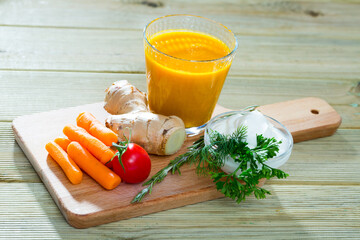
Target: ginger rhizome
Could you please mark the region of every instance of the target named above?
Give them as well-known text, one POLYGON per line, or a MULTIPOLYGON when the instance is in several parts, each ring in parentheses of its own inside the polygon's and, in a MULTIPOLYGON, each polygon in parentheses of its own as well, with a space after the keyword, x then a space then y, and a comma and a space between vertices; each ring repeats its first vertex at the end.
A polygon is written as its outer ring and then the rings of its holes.
POLYGON ((106 126, 108 127, 118 134, 119 140, 124 141, 126 136, 128 139, 131 128, 131 141, 138 144, 144 148, 148 153, 160 155, 169 155, 173 154, 179 150, 183 144, 186 138, 185 126, 182 120, 176 116, 166 116, 149 112, 147 104, 146 94, 141 91, 129 83, 125 80, 114 82, 106 91, 105 103, 104 107, 106 111, 113 115, 109 116, 105 122, 106 126))

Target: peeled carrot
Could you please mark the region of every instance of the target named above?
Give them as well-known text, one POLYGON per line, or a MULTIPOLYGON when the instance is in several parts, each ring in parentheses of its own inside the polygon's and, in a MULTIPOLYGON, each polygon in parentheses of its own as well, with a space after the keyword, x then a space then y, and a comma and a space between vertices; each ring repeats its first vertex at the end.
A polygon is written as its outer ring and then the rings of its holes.
POLYGON ((110 129, 108 128, 95 118, 91 113, 87 112, 80 113, 76 120, 78 126, 83 128, 87 131, 93 136, 97 138, 101 141, 106 145, 111 147, 113 142, 117 143, 118 142, 118 138, 117 134, 110 129))
POLYGON ((91 177, 102 186, 106 189, 109 190, 113 189, 119 185, 121 181, 120 177, 112 171, 102 164, 89 152, 78 142, 72 142, 68 145, 67 151, 69 155, 79 166, 83 170, 91 177))
POLYGON ((67 147, 70 143, 71 141, 68 139, 63 137, 59 137, 55 139, 54 142, 60 146, 64 151, 67 151, 67 147))
POLYGON ((66 125, 63 130, 63 133, 72 141, 77 141, 101 162, 105 164, 111 160, 114 154, 113 151, 98 139, 91 135, 84 129, 80 127, 73 125, 66 125))
POLYGON ((81 183, 83 174, 82 172, 76 164, 60 146, 56 143, 52 141, 48 143, 47 143, 45 147, 48 152, 53 159, 58 163, 64 172, 65 174, 72 184, 77 184, 81 183))
POLYGON ((88 131, 90 128, 91 124, 95 121, 96 121, 101 124, 91 113, 87 112, 81 112, 76 119, 76 122, 78 126, 83 128, 88 131))
POLYGON ((89 130, 89 133, 100 140, 106 145, 111 147, 113 142, 116 143, 118 142, 118 136, 112 130, 101 124, 92 124, 89 130))

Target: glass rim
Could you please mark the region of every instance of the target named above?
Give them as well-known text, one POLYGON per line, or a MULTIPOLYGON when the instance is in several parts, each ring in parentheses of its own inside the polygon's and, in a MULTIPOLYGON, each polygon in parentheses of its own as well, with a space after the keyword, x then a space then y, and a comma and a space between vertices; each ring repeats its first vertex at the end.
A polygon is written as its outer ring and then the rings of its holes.
MULTIPOLYGON (((216 122, 224 118, 225 117, 231 116, 237 114, 242 114, 250 112, 251 111, 243 110, 235 110, 233 111, 228 111, 217 115, 212 118, 207 124, 205 128, 204 134, 210 134, 208 133, 211 129, 211 125, 212 125, 216 122)), ((288 129, 281 123, 277 120, 271 117, 264 114, 263 114, 266 118, 271 120, 278 124, 284 129, 286 134, 285 135, 286 137, 289 141, 289 145, 285 152, 279 155, 277 155, 273 158, 279 158, 285 156, 291 152, 294 144, 292 135, 288 129)))
POLYGON ((167 15, 160 17, 159 17, 149 22, 145 27, 143 31, 143 37, 148 45, 154 50, 159 53, 171 58, 178 60, 190 62, 199 62, 197 63, 206 62, 214 62, 225 59, 229 57, 234 54, 238 47, 238 41, 234 33, 228 28, 224 25, 220 23, 205 17, 195 15, 187 14, 169 14, 171 15, 167 15), (154 46, 150 43, 146 36, 146 31, 149 26, 156 21, 160 20, 160 19, 169 17, 173 17, 174 16, 187 16, 197 18, 201 18, 219 25, 220 26, 224 28, 230 33, 232 34, 235 40, 235 45, 231 52, 224 56, 223 57, 209 60, 192 60, 181 58, 175 57, 165 53, 159 50, 154 46))

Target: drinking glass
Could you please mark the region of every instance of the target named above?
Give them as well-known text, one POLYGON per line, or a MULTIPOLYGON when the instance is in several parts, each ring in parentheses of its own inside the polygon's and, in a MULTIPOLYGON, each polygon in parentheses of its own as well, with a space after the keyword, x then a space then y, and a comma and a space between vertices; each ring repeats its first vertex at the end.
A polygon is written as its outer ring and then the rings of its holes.
POLYGON ((153 112, 165 115, 175 115, 181 118, 184 122, 188 133, 195 134, 202 130, 211 117, 236 51, 238 44, 236 37, 228 28, 221 24, 212 20, 202 17, 190 15, 169 15, 152 20, 144 29, 144 42, 146 66, 147 87, 149 108, 153 112), (192 44, 202 44, 203 47, 211 48, 206 39, 200 43, 195 41, 201 41, 190 37, 176 38, 177 33, 186 32, 199 33, 208 36, 219 41, 227 47, 228 51, 221 56, 215 59, 202 59, 196 60, 183 58, 170 55, 164 51, 159 50, 152 41, 155 37, 165 33, 172 33, 175 38, 166 40, 165 45, 174 48, 178 48, 187 51, 192 44))

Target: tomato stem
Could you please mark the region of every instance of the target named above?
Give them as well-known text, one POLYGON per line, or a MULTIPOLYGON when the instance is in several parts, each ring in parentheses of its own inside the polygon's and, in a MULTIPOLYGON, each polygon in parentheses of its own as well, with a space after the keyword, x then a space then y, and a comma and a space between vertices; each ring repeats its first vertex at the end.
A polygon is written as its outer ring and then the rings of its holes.
POLYGON ((125 174, 125 168, 122 162, 122 156, 127 150, 130 143, 131 137, 131 129, 129 128, 128 127, 129 131, 129 138, 126 137, 125 134, 123 135, 125 139, 125 141, 120 141, 119 144, 113 143, 112 142, 112 146, 116 147, 118 151, 119 152, 115 153, 113 159, 116 156, 118 156, 118 160, 124 171, 125 174))

